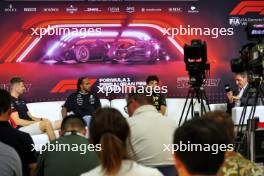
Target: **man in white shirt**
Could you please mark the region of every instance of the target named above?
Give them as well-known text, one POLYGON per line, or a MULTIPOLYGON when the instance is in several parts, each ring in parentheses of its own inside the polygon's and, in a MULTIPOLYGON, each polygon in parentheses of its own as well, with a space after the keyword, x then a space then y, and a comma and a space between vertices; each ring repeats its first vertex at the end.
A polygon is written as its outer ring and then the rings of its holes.
POLYGON ((125 107, 130 117, 127 120, 131 130, 131 140, 132 146, 134 150, 134 156, 137 162, 144 165, 149 166, 156 167, 165 166, 169 166, 173 165, 173 159, 171 151, 165 150, 164 147, 165 146, 171 145, 173 133, 176 128, 177 124, 174 123, 166 118, 163 117, 152 104, 152 97, 144 94, 134 93, 136 94, 130 94, 127 99, 127 106, 125 107))

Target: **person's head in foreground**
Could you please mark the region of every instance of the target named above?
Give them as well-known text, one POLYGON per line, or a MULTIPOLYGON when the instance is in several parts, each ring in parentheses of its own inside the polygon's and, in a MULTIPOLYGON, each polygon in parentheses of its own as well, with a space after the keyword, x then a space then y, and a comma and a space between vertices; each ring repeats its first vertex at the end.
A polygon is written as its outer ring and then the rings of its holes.
POLYGON ((86 128, 86 123, 83 119, 78 117, 75 115, 70 115, 63 118, 61 125, 60 135, 62 136, 67 132, 74 132, 79 133, 83 135, 86 135, 86 131, 85 126, 86 128))
POLYGON ((11 94, 13 94, 13 95, 18 97, 19 96, 23 94, 24 94, 24 93, 26 89, 24 84, 24 80, 22 78, 18 77, 15 77, 11 78, 10 82, 11 94))
POLYGON ((128 95, 127 100, 127 104, 126 106, 128 115, 131 116, 132 116, 137 109, 142 106, 147 105, 151 105, 153 104, 153 100, 151 96, 149 96, 144 93, 132 93, 128 95))
POLYGON ((11 113, 11 96, 9 92, 5 90, 1 89, 0 90, 0 118, 1 116, 0 120, 8 121, 9 117, 9 116, 11 113))
POLYGON ((175 164, 177 169, 180 176, 205 175, 216 175, 218 170, 224 161, 225 151, 222 150, 227 150, 227 146, 228 142, 227 135, 222 125, 220 125, 209 119, 201 118, 196 118, 186 122, 175 131, 173 143, 174 143, 174 150, 175 164), (185 144, 185 148, 183 147, 185 144))
POLYGON ((107 175, 115 175, 119 170, 121 166, 123 160, 129 159, 127 148, 127 143, 130 139, 130 129, 128 124, 126 120, 118 110, 111 108, 103 108, 97 110, 91 120, 90 127, 90 135, 91 141, 94 145, 101 144, 101 149, 102 149, 99 153, 99 157, 103 171, 107 175))
POLYGON ((86 77, 80 77, 77 82, 77 91, 84 92, 82 93, 86 93, 90 92, 91 88, 91 86, 88 78, 86 77))
MULTIPOLYGON (((230 150, 225 153, 225 161, 218 172, 218 176, 227 175, 230 173, 232 173, 236 175, 244 176, 253 175, 262 175, 260 176, 264 175, 264 168, 260 166, 259 166, 255 163, 248 160, 238 153, 233 150, 230 150)), ((223 125, 228 135, 229 145, 233 145, 235 139, 234 124, 230 115, 224 112, 220 111, 212 111, 214 112, 209 112, 204 115, 204 118, 210 119, 214 121, 219 124, 223 125)))
POLYGON ((211 111, 213 112, 208 112, 202 117, 210 119, 224 126, 225 129, 229 139, 229 143, 232 144, 234 143, 235 137, 234 125, 233 121, 231 117, 228 113, 221 111, 211 111))

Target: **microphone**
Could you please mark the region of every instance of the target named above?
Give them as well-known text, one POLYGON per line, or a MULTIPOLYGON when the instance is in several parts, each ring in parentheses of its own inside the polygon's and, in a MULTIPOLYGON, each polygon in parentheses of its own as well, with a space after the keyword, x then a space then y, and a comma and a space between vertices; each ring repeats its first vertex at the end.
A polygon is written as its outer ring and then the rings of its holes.
POLYGON ((225 87, 225 92, 227 93, 231 91, 232 91, 229 84, 225 84, 224 89, 225 87))

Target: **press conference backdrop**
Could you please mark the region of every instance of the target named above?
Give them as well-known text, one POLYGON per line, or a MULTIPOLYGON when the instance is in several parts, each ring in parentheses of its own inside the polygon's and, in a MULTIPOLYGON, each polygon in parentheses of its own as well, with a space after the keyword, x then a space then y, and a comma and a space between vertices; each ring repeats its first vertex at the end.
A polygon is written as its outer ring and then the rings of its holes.
POLYGON ((123 98, 126 94, 118 88, 130 86, 144 86, 146 77, 151 74, 155 74, 159 76, 162 85, 168 97, 185 97, 188 89, 188 74, 185 69, 185 64, 183 60, 183 47, 185 43, 189 44, 192 39, 200 39, 206 41, 208 61, 211 65, 210 73, 205 82, 206 93, 211 103, 224 102, 224 84, 234 85, 229 64, 231 58, 237 57, 241 46, 248 43, 244 29, 248 21, 263 21, 264 14, 260 7, 264 7, 264 1, 235 1, 223 0, 219 1, 203 0, 198 1, 129 2, 27 2, 1 1, 0 8, 0 88, 9 89, 8 81, 13 76, 21 76, 25 80, 26 90, 25 98, 29 101, 45 101, 62 100, 75 89, 76 79, 81 76, 88 76, 93 86, 93 91, 98 92, 101 98, 123 98), (107 85, 120 86, 107 94, 102 88, 107 85))

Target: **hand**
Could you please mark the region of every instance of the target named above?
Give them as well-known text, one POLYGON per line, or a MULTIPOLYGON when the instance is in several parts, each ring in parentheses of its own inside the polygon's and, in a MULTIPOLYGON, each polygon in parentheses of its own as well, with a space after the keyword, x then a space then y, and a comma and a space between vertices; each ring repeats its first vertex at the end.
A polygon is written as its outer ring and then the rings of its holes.
POLYGON ((233 99, 234 95, 233 97, 233 93, 234 92, 230 91, 226 93, 229 103, 233 103, 234 100, 233 99))
POLYGON ((233 101, 235 101, 235 102, 239 100, 240 98, 237 96, 233 96, 232 99, 233 97, 233 101))

